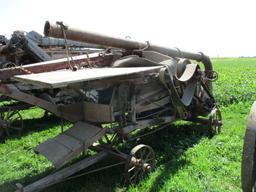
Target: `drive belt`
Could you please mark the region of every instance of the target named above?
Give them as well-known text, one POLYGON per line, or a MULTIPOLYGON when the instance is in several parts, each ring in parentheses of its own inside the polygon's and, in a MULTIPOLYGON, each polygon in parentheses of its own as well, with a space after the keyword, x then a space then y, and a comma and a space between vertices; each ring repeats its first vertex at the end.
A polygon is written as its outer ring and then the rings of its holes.
POLYGON ((124 57, 116 61, 113 65, 114 67, 149 66, 160 66, 158 65, 164 66, 161 70, 160 68, 159 78, 162 83, 168 91, 172 103, 181 118, 184 118, 185 114, 185 108, 191 104, 197 85, 197 80, 195 76, 197 69, 199 69, 199 65, 197 64, 186 63, 184 67, 184 71, 178 79, 177 75, 178 69, 178 64, 176 60, 158 53, 152 52, 146 52, 143 54, 148 53, 147 58, 142 58, 136 55, 124 57), (186 85, 183 91, 183 95, 180 96, 175 86, 175 80, 186 85), (157 61, 153 61, 152 58, 158 58, 157 61))
POLYGON ((177 110, 178 113, 181 118, 184 118, 185 114, 185 108, 191 104, 196 88, 197 84, 197 81, 195 77, 196 72, 200 65, 196 64, 187 64, 183 73, 179 79, 176 74, 177 72, 177 65, 178 65, 176 61, 172 59, 158 63, 160 64, 165 66, 165 67, 161 69, 159 74, 159 78, 162 83, 168 91, 169 94, 173 105, 177 110), (174 81, 178 81, 182 83, 186 83, 186 87, 184 89, 183 94, 181 97, 179 94, 175 86, 175 85, 174 81))

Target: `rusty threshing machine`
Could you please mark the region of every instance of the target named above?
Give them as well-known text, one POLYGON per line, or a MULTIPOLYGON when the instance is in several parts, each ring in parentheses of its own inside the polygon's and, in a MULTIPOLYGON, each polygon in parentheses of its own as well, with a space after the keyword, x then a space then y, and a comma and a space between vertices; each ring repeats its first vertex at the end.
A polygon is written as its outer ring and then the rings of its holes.
MULTIPOLYGON (((140 130, 147 129, 148 135, 168 126, 176 120, 184 120, 208 124, 212 133, 219 133, 221 125, 221 114, 212 93, 212 81, 216 79, 216 74, 213 69, 210 59, 202 53, 193 53, 182 51, 176 48, 161 47, 153 44, 112 37, 71 28, 60 22, 53 24, 46 22, 44 32, 46 36, 94 44, 106 48, 100 52, 66 58, 0 70, 0 93, 23 103, 40 107, 72 123, 73 126, 59 135, 40 144, 36 147, 35 151, 47 157, 57 169, 55 172, 27 186, 17 185, 17 191, 29 192, 38 191, 57 183, 86 168, 104 159, 108 156, 112 156, 119 160, 117 164, 106 166, 108 168, 117 165, 124 165, 125 177, 129 182, 133 182, 153 169, 155 162, 155 152, 149 145, 140 144, 134 147, 129 154, 122 153, 117 146, 134 137, 136 131, 136 136, 140 136, 140 130), (85 154, 83 159, 71 165, 66 166, 70 161, 81 154, 85 154), (95 151, 94 155, 86 155, 88 151, 95 151), (30 87, 29 92, 25 87, 30 87)), ((2 127, 8 126, 12 122, 1 120, 2 127)))

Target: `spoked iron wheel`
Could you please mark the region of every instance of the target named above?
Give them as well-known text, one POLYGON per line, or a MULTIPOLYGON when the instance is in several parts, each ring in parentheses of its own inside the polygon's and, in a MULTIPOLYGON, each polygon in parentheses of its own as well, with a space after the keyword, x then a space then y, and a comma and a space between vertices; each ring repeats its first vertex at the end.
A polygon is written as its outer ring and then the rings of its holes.
POLYGON ((256 102, 254 102, 254 103, 248 118, 248 122, 244 138, 243 154, 242 158, 241 173, 241 178, 242 188, 244 192, 252 192, 256 191, 256 102))
POLYGON ((219 134, 221 130, 222 124, 222 118, 221 113, 218 107, 214 107, 211 112, 210 114, 209 121, 210 134, 212 135, 219 134))
POLYGON ((12 132, 16 132, 21 133, 21 132, 23 129, 23 124, 22 117, 19 111, 17 110, 14 111, 2 112, 0 114, 0 134, 4 134, 0 136, 0 137, 5 135, 9 136, 12 132))
POLYGON ((155 153, 153 149, 149 146, 147 145, 141 144, 136 146, 131 150, 130 154, 130 158, 127 161, 125 167, 125 175, 126 183, 137 183, 139 180, 152 171, 155 165, 155 153))

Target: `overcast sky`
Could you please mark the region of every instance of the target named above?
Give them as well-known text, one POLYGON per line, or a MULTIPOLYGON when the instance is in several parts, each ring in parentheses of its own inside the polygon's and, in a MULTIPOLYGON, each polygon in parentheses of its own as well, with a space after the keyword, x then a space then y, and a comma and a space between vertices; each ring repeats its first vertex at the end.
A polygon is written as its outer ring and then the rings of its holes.
POLYGON ((42 34, 45 21, 48 20, 53 22, 58 21, 63 21, 70 26, 100 33, 122 37, 129 36, 134 40, 147 41, 157 44, 172 47, 177 47, 183 50, 198 52, 203 52, 211 56, 252 56, 256 55, 256 0, 156 0, 154 1, 146 0, 71 0, 67 1, 61 0, 0 0, 0 34, 9 35, 15 30, 20 30, 29 31, 34 30, 42 34))

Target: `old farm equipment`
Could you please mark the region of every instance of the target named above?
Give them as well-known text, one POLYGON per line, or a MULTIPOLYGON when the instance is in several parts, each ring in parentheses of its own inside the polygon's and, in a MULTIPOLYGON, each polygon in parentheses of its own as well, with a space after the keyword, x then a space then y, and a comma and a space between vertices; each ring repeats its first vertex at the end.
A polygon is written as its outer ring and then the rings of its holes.
MULTIPOLYGON (((0 139, 2 139, 14 132, 21 132, 23 128, 22 117, 19 110, 24 110, 34 106, 38 106, 58 116, 57 110, 52 105, 64 105, 74 103, 81 97, 76 91, 72 90, 65 91, 60 89, 46 89, 40 86, 35 86, 30 84, 26 84, 16 81, 12 79, 15 75, 24 74, 32 74, 36 73, 52 71, 57 70, 66 69, 70 66, 69 63, 71 59, 73 63, 79 63, 81 66, 86 65, 91 62, 94 63, 101 62, 104 67, 104 62, 97 58, 95 58, 95 54, 90 54, 90 61, 87 60, 89 56, 88 54, 84 55, 81 55, 70 58, 66 58, 54 60, 21 66, 12 67, 8 68, 0 69, 0 90, 1 100, 4 101, 8 100, 7 104, 1 102, 0 111, 0 139), (9 102, 8 98, 13 99, 9 102)), ((107 62, 109 57, 105 57, 107 62)))
POLYGON ((67 53, 74 56, 76 55, 87 54, 95 51, 102 48, 102 47, 95 45, 62 39, 51 38, 42 36, 38 33, 34 31, 27 33, 23 31, 15 31, 8 41, 4 36, 0 36, 0 68, 4 68, 13 66, 17 66, 29 64, 37 62, 45 61, 67 57, 67 53))
POLYGON ((42 61, 46 61, 51 59, 49 55, 46 53, 31 40, 29 39, 23 31, 15 31, 12 35, 10 39, 5 42, 6 43, 1 46, 0 47, 0 67, 3 68, 10 67, 16 65, 23 65, 42 61))
POLYGON ((67 56, 67 54, 72 56, 86 54, 102 50, 102 46, 96 45, 80 42, 64 39, 60 38, 44 37, 38 33, 34 31, 31 31, 26 34, 26 37, 36 43, 38 47, 42 48, 46 54, 47 53, 50 57, 52 59, 56 59, 63 58, 67 56))
POLYGON ((140 136, 140 130, 147 129, 149 134, 165 127, 172 122, 183 119, 189 121, 207 123, 212 132, 219 132, 221 125, 221 115, 212 93, 212 82, 216 77, 210 59, 202 53, 191 53, 169 48, 157 46, 152 44, 111 37, 70 28, 59 22, 55 26, 46 21, 45 30, 45 35, 60 38, 94 44, 107 48, 102 52, 53 61, 0 70, 1 83, 0 88, 0 93, 16 100, 43 108, 70 122, 74 125, 63 133, 40 144, 36 147, 35 151, 47 157, 58 170, 51 174, 27 186, 17 185, 17 191, 37 191, 67 179, 72 175, 110 156, 116 157, 119 163, 105 167, 101 169, 123 164, 125 168, 125 178, 131 182, 135 181, 143 175, 148 173, 153 169, 155 161, 155 155, 153 150, 150 146, 142 144, 135 146, 128 155, 119 150, 118 145, 134 137, 136 131, 136 137, 140 136), (31 86, 47 92, 62 93, 63 100, 68 101, 59 104, 46 97, 41 97, 34 92, 27 92, 20 89, 18 83, 24 86, 31 86), (84 154, 84 159, 64 168, 62 167, 80 154, 84 154), (194 60, 204 65, 204 70, 196 63, 191 62, 194 60), (85 155, 91 150, 97 153, 94 155, 85 155), (11 79, 17 83, 9 83, 7 79, 11 79))
POLYGON ((253 106, 252 106, 250 114, 249 114, 247 126, 245 133, 244 139, 243 154, 242 159, 241 174, 242 188, 244 192, 251 192, 256 190, 256 139, 256 102, 254 102, 253 106))
MULTIPOLYGON (((20 31, 15 31, 9 40, 4 36, 0 36, 0 68, 3 69, 12 67, 12 71, 17 66, 22 66, 19 70, 23 70, 30 74, 23 66, 31 63, 54 60, 55 59, 60 59, 53 62, 59 62, 63 63, 66 59, 62 60, 59 58, 65 58, 68 56, 73 56, 75 60, 78 58, 88 57, 87 54, 102 51, 102 46, 68 40, 64 39, 45 37, 34 31, 27 33, 20 31), (74 56, 82 55, 79 57, 74 57, 74 56)), ((2 139, 14 132, 21 132, 23 128, 22 117, 19 110, 24 110, 29 108, 33 105, 18 101, 15 102, 7 102, 7 105, 2 105, 5 103, 1 103, 0 110, 0 139, 2 139)), ((64 97, 63 94, 67 94, 62 91, 54 91, 42 89, 39 87, 29 85, 25 85, 21 83, 13 82, 11 78, 0 77, 1 81, 8 84, 14 83, 21 91, 35 95, 41 98, 44 98, 54 103, 62 104, 77 98, 77 94, 75 93, 70 96, 64 97)), ((0 101, 8 101, 11 99, 5 95, 0 96, 0 101)), ((47 65, 52 62, 42 62, 40 65, 46 64, 47 65)), ((68 67, 66 64, 61 67, 62 68, 68 67)))

